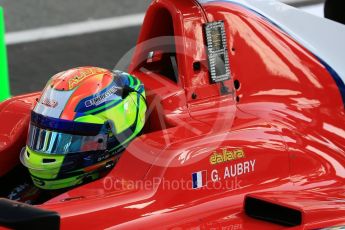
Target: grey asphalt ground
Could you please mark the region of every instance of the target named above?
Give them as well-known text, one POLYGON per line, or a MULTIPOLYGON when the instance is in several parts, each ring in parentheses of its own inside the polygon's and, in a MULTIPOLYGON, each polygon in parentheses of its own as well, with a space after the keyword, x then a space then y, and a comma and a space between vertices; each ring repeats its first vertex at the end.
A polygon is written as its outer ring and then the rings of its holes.
POLYGON ((73 0, 0 0, 0 5, 5 9, 5 13, 7 29, 8 32, 15 31, 26 30, 35 28, 51 26, 75 22, 98 19, 145 12, 151 0, 73 0))
MULTIPOLYGON (((41 90, 44 86, 49 78, 56 73, 73 67, 90 65, 108 68, 113 68, 119 59, 129 50, 135 45, 141 27, 129 27, 129 28, 91 34, 58 39, 52 39, 43 41, 13 45, 7 46, 11 91, 12 95, 16 95, 41 90)), ((151 0, 127 0, 125 1, 119 0, 30 0, 0 0, 0 6, 4 7, 7 32, 19 31, 83 21, 92 20, 145 12, 151 0)))
MULTIPOLYGON (((102 67, 111 69, 126 52, 134 47, 141 27, 129 27, 127 28, 63 38, 53 39, 35 42, 12 45, 8 46, 8 54, 10 78, 11 89, 12 95, 16 95, 36 91, 42 90, 48 79, 56 73, 73 67, 90 65, 102 67)), ((78 22, 145 12, 151 0, 142 0, 138 1, 132 0, 58 0, 0 0, 0 5, 5 9, 6 25, 8 32, 18 31, 64 24, 74 22, 78 22)), ((305 1, 285 0, 294 5, 298 6, 311 3, 322 2, 322 0, 309 0, 305 1)))
POLYGON ((17 95, 23 93, 42 90, 48 79, 56 73, 71 68, 79 66, 95 66, 112 69, 121 57, 129 50, 135 46, 137 38, 139 34, 140 27, 132 27, 128 28, 105 32, 77 36, 58 39, 53 39, 44 41, 8 46, 8 52, 11 90, 13 95, 17 95))
MULTIPOLYGON (((147 8, 152 0, 72 0, 0 0, 0 6, 5 9, 6 24, 8 32, 15 31, 26 30, 30 29, 58 25, 68 23, 112 17, 129 14, 145 12, 147 8)), ((325 0, 280 0, 296 7, 323 2, 325 0)))

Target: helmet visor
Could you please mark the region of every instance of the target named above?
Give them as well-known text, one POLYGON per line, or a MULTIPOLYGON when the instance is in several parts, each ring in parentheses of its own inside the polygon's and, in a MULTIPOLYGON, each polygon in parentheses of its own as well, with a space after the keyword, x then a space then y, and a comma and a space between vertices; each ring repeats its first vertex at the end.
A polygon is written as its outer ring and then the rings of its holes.
POLYGON ((89 136, 70 134, 54 131, 49 130, 38 127, 31 123, 29 129, 27 146, 34 151, 47 154, 61 154, 61 155, 73 153, 92 151, 106 150, 107 145, 107 134, 99 134, 95 136, 89 136))

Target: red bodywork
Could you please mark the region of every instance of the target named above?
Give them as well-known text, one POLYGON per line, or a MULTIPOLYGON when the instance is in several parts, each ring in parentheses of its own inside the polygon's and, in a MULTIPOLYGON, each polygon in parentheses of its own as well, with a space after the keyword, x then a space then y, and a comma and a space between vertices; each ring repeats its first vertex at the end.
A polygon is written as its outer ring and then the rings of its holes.
MULTIPOLYGON (((150 109, 145 133, 130 144, 118 163, 108 176, 72 190, 45 203, 39 208, 57 211, 61 215, 61 229, 158 229, 162 228, 175 229, 284 229, 284 226, 252 218, 244 213, 244 197, 248 196, 297 210, 302 214, 302 223, 290 229, 316 229, 330 226, 345 225, 345 168, 345 124, 344 103, 336 82, 320 60, 265 18, 239 5, 221 2, 200 4, 192 0, 155 0, 148 10, 129 70, 145 84, 150 109), (230 94, 222 94, 220 84, 210 84, 203 23, 222 20, 225 24, 232 79, 225 82, 230 94), (176 59, 178 66, 178 84, 164 76, 155 68, 144 68, 148 51, 159 51, 158 60, 164 60, 164 47, 145 45, 147 41, 162 36, 175 36, 176 59), (225 153, 243 153, 221 163, 213 160, 214 154, 221 155, 225 153), (201 187, 192 189, 193 175, 202 175, 201 187), (192 68, 195 62, 201 62, 200 68, 192 68)), ((12 98, 0 105, 0 174, 6 174, 18 161, 19 150, 25 145, 30 110, 39 94, 32 94, 12 98)))

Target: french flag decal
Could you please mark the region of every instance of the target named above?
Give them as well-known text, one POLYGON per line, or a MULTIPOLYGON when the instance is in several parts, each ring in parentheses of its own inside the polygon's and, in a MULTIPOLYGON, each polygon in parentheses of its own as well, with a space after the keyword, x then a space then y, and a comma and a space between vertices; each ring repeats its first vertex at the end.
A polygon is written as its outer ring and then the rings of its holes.
POLYGON ((207 181, 207 172, 205 169, 204 171, 200 171, 198 172, 192 173, 192 185, 193 189, 198 189, 205 186, 207 181))

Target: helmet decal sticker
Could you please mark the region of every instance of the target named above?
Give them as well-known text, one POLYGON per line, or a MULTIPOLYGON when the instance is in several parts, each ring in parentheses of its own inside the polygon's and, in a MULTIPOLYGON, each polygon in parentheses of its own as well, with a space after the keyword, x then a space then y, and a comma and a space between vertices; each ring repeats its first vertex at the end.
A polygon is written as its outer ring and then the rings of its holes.
POLYGON ((43 99, 40 103, 44 105, 49 107, 54 108, 58 105, 58 102, 57 101, 53 99, 51 100, 47 98, 43 98, 43 99))
POLYGON ((88 97, 81 100, 76 107, 75 111, 79 113, 91 113, 92 110, 99 108, 106 105, 109 106, 115 101, 116 101, 120 102, 121 98, 121 87, 113 83, 112 84, 100 92, 94 95, 88 97))
POLYGON ((79 75, 77 75, 72 78, 68 80, 69 84, 69 90, 71 90, 75 88, 80 85, 81 82, 88 77, 92 76, 93 75, 103 73, 105 72, 104 69, 98 68, 87 68, 89 69, 84 69, 80 70, 79 75))
POLYGON ((86 107, 97 106, 105 102, 107 102, 105 101, 119 90, 119 88, 115 86, 113 86, 103 94, 100 95, 95 97, 92 99, 85 101, 85 105, 86 107))

